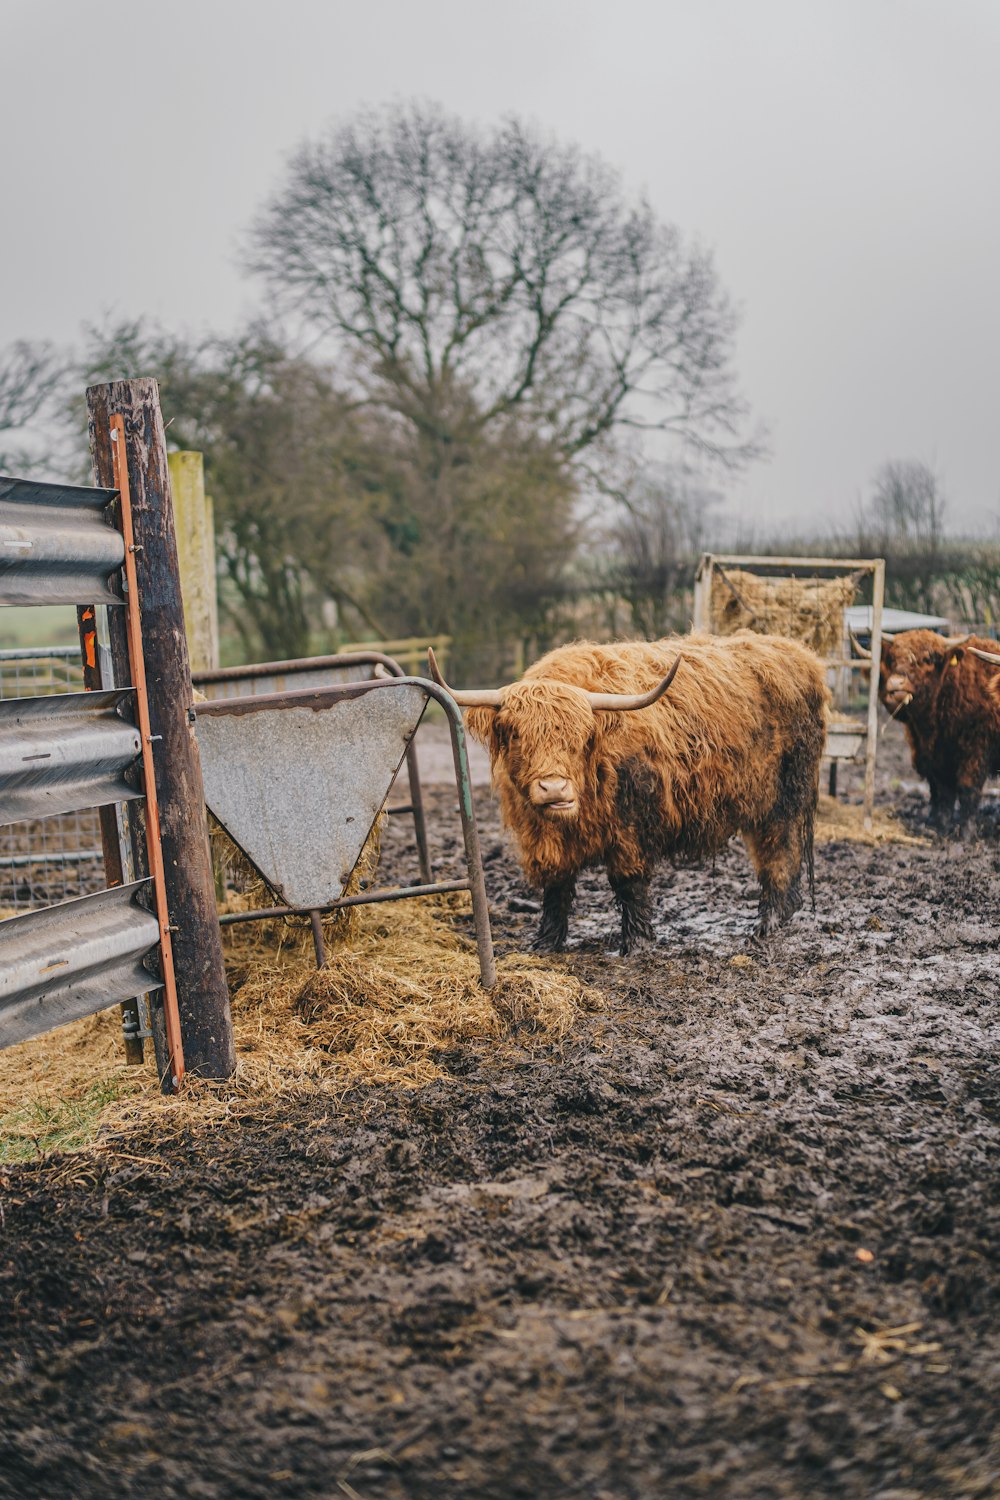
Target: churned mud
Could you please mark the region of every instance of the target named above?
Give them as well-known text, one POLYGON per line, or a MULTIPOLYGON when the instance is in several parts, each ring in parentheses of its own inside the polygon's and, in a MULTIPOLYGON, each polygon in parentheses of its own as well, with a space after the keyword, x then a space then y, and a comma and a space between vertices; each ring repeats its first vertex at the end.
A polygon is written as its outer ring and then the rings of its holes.
MULTIPOLYGON (((711 868, 663 873, 658 882, 658 942, 623 962, 613 954, 616 917, 602 874, 583 880, 565 964, 604 997, 564 1041, 531 1049, 466 1043, 442 1059, 448 1076, 417 1090, 355 1087, 340 1100, 243 1106, 209 1128, 163 1114, 91 1151, 5 1171, 0 1249, 0 1495, 23 1497, 331 1497, 367 1500, 569 1497, 985 1497, 1000 1493, 997 1403, 1000 1390, 1000 1002, 997 826, 987 806, 975 845, 826 842, 817 847, 817 915, 803 911, 767 951, 750 946, 756 894, 744 852, 735 846, 711 868)), ((498 947, 525 946, 538 918, 501 836, 486 787, 477 789, 498 947)), ((916 835, 924 797, 891 730, 880 774, 881 801, 916 835)), ((437 871, 461 868, 454 790, 428 785, 437 871)), ((398 818, 387 835, 384 875, 410 879, 415 861, 408 823, 398 818)))

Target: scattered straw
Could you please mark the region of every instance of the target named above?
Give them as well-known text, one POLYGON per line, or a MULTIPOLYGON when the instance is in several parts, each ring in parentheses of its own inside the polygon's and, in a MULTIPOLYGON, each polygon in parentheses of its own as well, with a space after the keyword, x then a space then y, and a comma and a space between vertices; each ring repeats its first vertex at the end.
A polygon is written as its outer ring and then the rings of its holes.
POLYGON ((489 993, 481 988, 475 947, 456 932, 450 918, 469 903, 464 895, 381 908, 359 908, 359 930, 351 943, 335 947, 320 973, 303 943, 263 954, 252 936, 241 935, 230 947, 229 962, 234 981, 234 1015, 244 1071, 264 1052, 273 1061, 276 1011, 281 1017, 280 1036, 294 1043, 297 1059, 287 1058, 290 1076, 304 1062, 310 1075, 332 1072, 341 1086, 356 1082, 417 1086, 446 1074, 444 1053, 467 1040, 529 1039, 558 1040, 569 1030, 581 1007, 592 1004, 583 985, 564 969, 544 960, 518 955, 499 961, 497 986, 489 993))
POLYGON ((830 579, 763 576, 737 569, 721 569, 717 566, 713 571, 710 607, 712 632, 726 636, 745 628, 764 633, 790 636, 802 642, 822 656, 837 655, 843 643, 843 617, 845 607, 852 602, 857 588, 857 578, 849 576, 830 579))
POLYGON ((480 988, 475 945, 455 927, 470 909, 466 892, 360 909, 352 939, 331 948, 327 967, 317 974, 307 923, 238 924, 223 930, 239 1066, 233 1079, 218 1085, 190 1081, 178 1098, 161 1098, 153 1068, 127 1068, 122 1059, 118 1009, 0 1052, 0 1156, 36 1154, 38 1150, 92 1144, 99 1129, 121 1129, 155 1111, 180 1125, 237 1118, 243 1111, 277 1109, 291 1096, 339 1095, 352 1085, 416 1087, 448 1075, 449 1052, 464 1042, 551 1044, 564 1038, 582 1011, 598 1009, 600 1000, 558 962, 518 954, 498 961, 498 983, 490 993, 480 988), (74 1137, 64 1139, 38 1129, 53 1112, 68 1108, 75 1119, 81 1102, 90 1101, 74 1137))
POLYGON ((110 1104, 147 1088, 147 1071, 127 1066, 124 1056, 119 1007, 64 1026, 0 1052, 0 1162, 35 1156, 46 1150, 71 1148, 92 1138, 100 1116, 110 1104))
POLYGON ((893 812, 875 807, 873 814, 873 828, 866 831, 863 821, 863 809, 862 805, 843 802, 825 795, 820 795, 814 841, 818 844, 837 842, 854 842, 873 846, 888 843, 915 846, 927 846, 931 842, 928 838, 909 833, 902 825, 893 812))

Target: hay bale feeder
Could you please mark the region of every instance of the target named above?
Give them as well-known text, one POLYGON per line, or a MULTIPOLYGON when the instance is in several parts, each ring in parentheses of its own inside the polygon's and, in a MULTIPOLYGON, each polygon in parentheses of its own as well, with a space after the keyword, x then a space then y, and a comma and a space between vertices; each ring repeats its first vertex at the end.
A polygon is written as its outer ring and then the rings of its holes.
POLYGON ((867 710, 864 717, 835 713, 830 720, 825 753, 830 762, 830 792, 835 794, 837 762, 865 760, 863 815, 865 830, 872 830, 877 746, 879 660, 881 653, 885 568, 884 560, 705 554, 700 559, 695 579, 693 628, 727 636, 741 629, 788 636, 810 647, 826 664, 841 695, 847 692, 853 672, 870 669, 867 710), (872 578, 871 660, 861 663, 851 656, 845 613, 865 578, 872 578))

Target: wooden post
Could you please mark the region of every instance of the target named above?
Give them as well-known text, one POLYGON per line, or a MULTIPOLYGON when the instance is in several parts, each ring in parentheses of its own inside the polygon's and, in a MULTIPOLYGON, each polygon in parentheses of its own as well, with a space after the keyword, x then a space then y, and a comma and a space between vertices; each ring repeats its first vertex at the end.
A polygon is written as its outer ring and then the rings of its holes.
POLYGON ((191 669, 195 671, 215 669, 219 666, 219 643, 213 501, 205 494, 203 458, 201 452, 179 451, 168 454, 168 460, 173 498, 185 626, 191 669))
POLYGON ((882 615, 884 602, 885 562, 880 558, 875 563, 873 572, 871 651, 863 814, 863 826, 867 832, 873 828, 876 759, 878 738, 878 715, 881 647, 882 641, 882 615))
POLYGON ((191 714, 191 687, 165 438, 155 379, 137 379, 92 387, 87 391, 92 456, 97 484, 113 487, 110 418, 117 413, 123 416, 135 538, 135 555, 159 807, 162 846, 186 1069, 193 1075, 217 1079, 229 1076, 235 1067, 235 1053, 206 825, 201 771, 191 714))
POLYGON ((714 559, 711 554, 703 554, 696 569, 694 585, 693 612, 692 627, 694 631, 711 630, 711 590, 713 566, 714 559))

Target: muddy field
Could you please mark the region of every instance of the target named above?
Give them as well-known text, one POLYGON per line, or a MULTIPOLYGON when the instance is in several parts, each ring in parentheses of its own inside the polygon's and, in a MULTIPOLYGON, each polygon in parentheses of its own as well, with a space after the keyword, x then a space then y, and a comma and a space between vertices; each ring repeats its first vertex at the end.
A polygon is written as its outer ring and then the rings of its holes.
MULTIPOLYGON (((736 846, 714 868, 661 875, 657 945, 623 961, 610 952, 616 921, 602 876, 584 882, 565 963, 605 997, 558 1048, 461 1046, 444 1058, 450 1077, 419 1090, 355 1089, 333 1108, 328 1097, 290 1104, 278 1129, 272 1109, 243 1108, 210 1129, 143 1127, 94 1152, 6 1170, 0 1252, 0 1494, 6 1497, 312 1497, 381 1500, 542 1497, 968 1497, 1000 1494, 997 1400, 1000 1389, 1000 1015, 997 827, 987 812, 974 846, 829 842, 817 849, 818 914, 802 913, 766 954, 749 945, 755 894, 744 853, 736 846)), ((484 787, 478 798, 498 947, 525 945, 536 920, 484 787)), ((923 793, 908 782, 900 737, 889 731, 881 774, 881 798, 918 834, 923 793)), ((459 870, 454 791, 430 787, 437 870, 459 870)), ((403 818, 388 836, 385 875, 411 876, 414 850, 403 818)))

